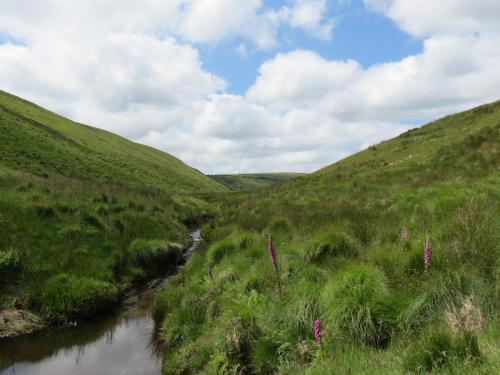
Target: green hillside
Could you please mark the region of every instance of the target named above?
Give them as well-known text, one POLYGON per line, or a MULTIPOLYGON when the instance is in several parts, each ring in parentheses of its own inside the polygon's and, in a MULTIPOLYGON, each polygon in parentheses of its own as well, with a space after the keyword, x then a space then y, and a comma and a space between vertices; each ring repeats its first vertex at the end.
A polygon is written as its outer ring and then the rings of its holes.
POLYGON ((213 191, 224 191, 223 187, 173 156, 149 147, 137 144, 111 133, 88 126, 76 123, 10 94, 0 91, 0 162, 7 167, 45 177, 60 176, 141 188, 146 187, 168 191, 190 192, 213 191))
POLYGON ((221 175, 210 175, 208 176, 233 191, 244 190, 249 190, 284 183, 296 178, 305 176, 307 174, 295 173, 260 173, 256 174, 239 174, 227 175, 229 174, 221 175))
POLYGON ((14 96, 0 92, 0 337, 32 328, 25 322, 17 322, 7 317, 20 315, 12 312, 16 309, 35 311, 50 323, 62 323, 86 318, 113 304, 119 295, 133 283, 140 282, 167 270, 175 264, 180 255, 181 247, 188 242, 187 226, 213 214, 212 209, 206 202, 196 197, 199 193, 225 191, 226 188, 168 154, 131 142, 113 134, 73 122, 14 96))
POLYGON ((162 326, 165 349, 164 374, 204 373, 287 374, 393 374, 418 373, 490 374, 500 367, 499 335, 500 183, 500 101, 436 121, 421 128, 412 130, 291 183, 253 191, 227 194, 218 200, 218 216, 202 230, 210 245, 193 256, 184 270, 157 298, 155 318, 162 326), (273 267, 267 251, 267 235, 272 235, 277 255, 278 277, 273 267), (319 320, 322 341, 315 342, 314 321, 319 320), (430 250, 429 262, 424 263, 424 250, 430 250))

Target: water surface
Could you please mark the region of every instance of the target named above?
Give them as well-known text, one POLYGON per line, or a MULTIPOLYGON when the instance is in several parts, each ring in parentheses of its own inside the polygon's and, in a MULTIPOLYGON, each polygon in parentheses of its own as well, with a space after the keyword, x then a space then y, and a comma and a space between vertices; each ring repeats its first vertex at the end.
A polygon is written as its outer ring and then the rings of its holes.
MULTIPOLYGON (((116 311, 87 322, 79 326, 45 330, 41 332, 10 339, 0 340, 0 375, 110 375, 161 375, 161 349, 158 342, 151 313, 152 302, 155 294, 165 283, 165 279, 156 281, 130 295, 116 311)), ((184 260, 197 248, 201 239, 199 230, 190 233, 194 244, 184 252, 184 260)))

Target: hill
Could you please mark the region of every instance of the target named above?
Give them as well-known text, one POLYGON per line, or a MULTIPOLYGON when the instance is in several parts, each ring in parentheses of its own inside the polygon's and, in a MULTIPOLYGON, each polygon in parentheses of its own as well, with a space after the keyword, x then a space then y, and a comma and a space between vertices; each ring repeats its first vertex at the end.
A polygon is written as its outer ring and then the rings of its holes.
POLYGON ((256 174, 236 174, 232 175, 228 174, 218 175, 210 175, 208 176, 233 191, 244 190, 249 190, 284 183, 299 177, 305 176, 307 174, 295 173, 260 173, 256 174))
POLYGON ((0 150, 0 163, 9 168, 45 177, 60 176, 123 186, 160 189, 167 191, 191 192, 212 191, 224 191, 223 187, 171 155, 143 145, 137 144, 114 134, 95 128, 77 123, 39 107, 34 104, 4 92, 0 90, 0 141, 2 146, 0 150))
POLYGON ((212 214, 211 207, 196 195, 209 192, 226 191, 224 187, 172 156, 154 149, 131 142, 114 134, 76 123, 5 92, 0 93, 0 338, 40 326, 38 318, 31 321, 36 323, 14 321, 11 317, 30 316, 15 310, 30 310, 36 312, 45 323, 55 324, 85 319, 114 304, 120 294, 134 283, 146 280, 173 267, 179 258, 181 249, 189 240, 187 227, 212 214))
POLYGON ((157 298, 155 317, 161 326, 166 347, 164 374, 236 372, 263 374, 347 374, 456 373, 479 374, 494 373, 500 364, 499 333, 500 185, 500 101, 444 118, 381 143, 312 174, 286 184, 253 191, 228 194, 218 200, 218 216, 203 228, 203 234, 210 244, 192 257, 185 269, 157 298), (276 256, 276 268, 268 254, 268 235, 272 235, 276 256))

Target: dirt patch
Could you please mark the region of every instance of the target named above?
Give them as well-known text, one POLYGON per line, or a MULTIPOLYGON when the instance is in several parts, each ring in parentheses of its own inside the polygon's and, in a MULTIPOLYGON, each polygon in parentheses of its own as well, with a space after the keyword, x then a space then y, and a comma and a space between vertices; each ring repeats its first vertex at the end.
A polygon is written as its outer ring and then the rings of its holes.
POLYGON ((8 310, 4 310, 0 311, 0 338, 13 337, 18 335, 31 333, 46 327, 46 323, 38 316, 26 310, 17 310, 12 309, 8 310))

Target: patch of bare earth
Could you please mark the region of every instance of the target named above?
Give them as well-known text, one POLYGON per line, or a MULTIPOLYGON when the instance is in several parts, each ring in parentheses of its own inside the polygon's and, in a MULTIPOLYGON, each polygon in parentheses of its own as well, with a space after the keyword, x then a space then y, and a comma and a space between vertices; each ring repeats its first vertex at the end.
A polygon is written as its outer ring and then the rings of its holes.
POLYGON ((23 334, 28 334, 46 327, 45 321, 38 316, 26 310, 9 309, 0 311, 0 338, 14 337, 23 334))

